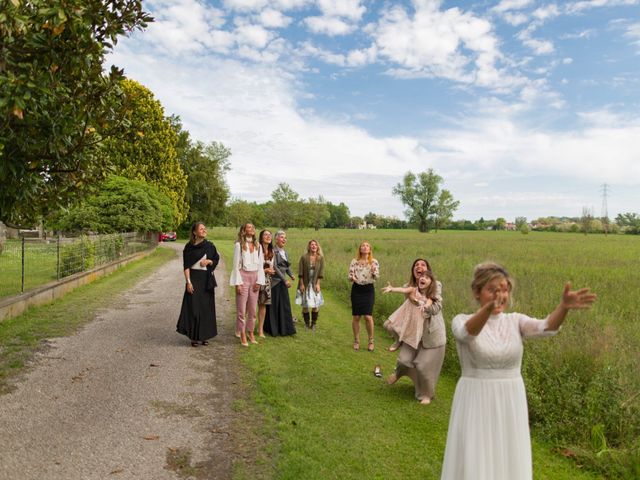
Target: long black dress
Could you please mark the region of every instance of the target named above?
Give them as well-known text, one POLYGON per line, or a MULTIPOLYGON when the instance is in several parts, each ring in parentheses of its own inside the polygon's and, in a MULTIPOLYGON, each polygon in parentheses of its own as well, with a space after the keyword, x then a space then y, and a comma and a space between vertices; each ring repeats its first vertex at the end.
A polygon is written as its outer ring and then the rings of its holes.
POLYGON ((190 242, 186 244, 183 253, 183 265, 184 269, 190 268, 190 277, 194 290, 193 294, 189 294, 185 288, 180 315, 176 327, 177 332, 186 336, 192 341, 205 341, 217 335, 217 328, 214 290, 217 285, 214 273, 219 261, 219 255, 213 243, 206 240, 195 245, 190 242), (209 266, 204 270, 192 269, 191 267, 202 259, 206 254, 206 259, 213 260, 213 264, 209 266))
POLYGON ((293 273, 291 270, 289 261, 285 258, 286 253, 282 254, 280 249, 274 249, 273 266, 275 273, 271 279, 271 304, 267 309, 264 324, 264 332, 272 336, 284 336, 296 334, 296 330, 293 321, 288 289, 285 283, 287 275, 293 279, 293 273))

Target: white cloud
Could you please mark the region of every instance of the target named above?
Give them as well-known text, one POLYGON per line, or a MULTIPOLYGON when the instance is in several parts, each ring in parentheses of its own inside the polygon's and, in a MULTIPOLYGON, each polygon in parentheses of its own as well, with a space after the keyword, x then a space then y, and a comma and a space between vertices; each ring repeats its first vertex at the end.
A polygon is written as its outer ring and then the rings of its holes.
POLYGON ((235 32, 236 40, 239 44, 257 48, 260 49, 265 48, 269 42, 273 38, 273 34, 260 25, 252 24, 243 24, 238 26, 235 32))
POLYGON ((362 6, 360 0, 318 0, 318 5, 321 11, 325 16, 332 17, 343 17, 353 21, 361 20, 360 19, 366 10, 364 6, 362 6))
POLYGON ((156 20, 151 23, 145 33, 145 37, 159 49, 179 55, 189 52, 198 52, 208 47, 218 51, 227 51, 233 42, 229 33, 219 30, 225 23, 224 11, 204 5, 195 0, 149 0, 148 4, 156 20))
POLYGON ((532 15, 535 18, 541 21, 545 21, 552 18, 559 16, 560 12, 556 4, 549 4, 535 10, 532 15))
POLYGON ((502 58, 498 45, 498 41, 493 33, 491 23, 487 20, 456 8, 440 10, 440 1, 415 1, 415 12, 412 16, 401 6, 393 6, 384 11, 380 20, 370 32, 378 49, 378 57, 383 58, 394 64, 387 72, 391 75, 408 78, 431 77, 440 77, 463 83, 498 89, 507 89, 523 83, 524 78, 511 74, 497 65, 502 58))
POLYGON ((559 37, 561 39, 578 39, 589 38, 593 36, 596 32, 595 29, 586 29, 575 33, 564 34, 559 37))
POLYGON ((625 6, 640 5, 640 0, 583 0, 585 1, 570 2, 565 7, 565 11, 570 14, 575 13, 581 13, 590 9, 604 7, 625 6))
POLYGON ((532 0, 501 0, 497 5, 492 8, 492 10, 499 13, 503 13, 512 10, 518 10, 527 7, 532 4, 532 0))
POLYGON ((632 44, 640 49, 640 22, 636 23, 627 26, 625 34, 624 34, 626 38, 630 39, 632 44))
POLYGON ((569 57, 566 57, 562 59, 562 63, 566 65, 573 63, 573 59, 569 57))
POLYGON ((331 36, 346 35, 350 33, 355 29, 355 25, 349 23, 337 17, 327 16, 311 16, 304 19, 303 21, 312 32, 319 34, 325 34, 331 36))
POLYGON ((284 15, 281 11, 270 8, 268 8, 262 11, 261 11, 258 17, 259 22, 266 28, 285 28, 293 21, 290 17, 284 15))
POLYGON ((505 12, 502 17, 506 22, 513 26, 517 26, 526 23, 528 20, 528 16, 522 13, 505 12))
POLYGON ((522 41, 523 44, 531 49, 536 55, 545 55, 553 53, 555 50, 553 43, 551 41, 534 38, 532 35, 538 25, 537 24, 533 24, 518 33, 517 38, 522 41))

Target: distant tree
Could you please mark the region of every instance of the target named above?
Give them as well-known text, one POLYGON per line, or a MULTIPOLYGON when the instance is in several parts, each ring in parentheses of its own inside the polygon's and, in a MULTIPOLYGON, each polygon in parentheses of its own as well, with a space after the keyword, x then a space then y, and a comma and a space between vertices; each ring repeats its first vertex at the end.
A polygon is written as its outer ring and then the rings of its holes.
POLYGON ((364 220, 363 219, 363 218, 358 216, 354 216, 350 218, 350 228, 358 228, 358 226, 362 225, 364 220))
POLYGON ((640 215, 636 213, 632 213, 623 213, 617 215, 615 221, 618 226, 626 233, 636 234, 640 234, 640 215))
MULTIPOLYGON (((399 197, 404 205, 408 207, 406 214, 410 221, 416 224, 421 232, 428 232, 430 222, 433 223, 436 216, 440 192, 440 185, 443 181, 442 177, 436 174, 433 169, 429 169, 417 175, 411 172, 406 173, 403 179, 402 183, 397 184, 393 189, 393 194, 399 197)), ((454 203, 452 196, 449 201, 450 204, 454 203)), ((453 210, 457 208, 456 204, 453 210)))
POLYGON ((94 195, 90 195, 81 203, 71 208, 58 219, 57 228, 64 231, 89 231, 97 233, 110 233, 136 231, 141 232, 156 232, 170 229, 173 225, 172 207, 170 199, 155 187, 140 180, 133 180, 113 175, 103 182, 99 191, 94 195))
POLYGON ((582 211, 582 215, 580 219, 580 226, 581 226, 580 230, 586 235, 592 231, 593 227, 593 223, 594 217, 591 209, 587 207, 583 207, 582 211))
POLYGON ((267 217, 270 224, 284 229, 297 226, 300 222, 303 207, 303 203, 300 199, 299 194, 292 189, 287 183, 280 183, 271 195, 272 201, 268 208, 267 217))
POLYGON ((506 219, 502 217, 498 217, 493 225, 493 230, 505 230, 506 228, 506 219))
POLYGON ((339 205, 335 205, 328 201, 327 205, 329 212, 329 218, 326 223, 326 228, 347 228, 349 225, 350 217, 350 213, 349 209, 342 201, 339 205))
POLYGON ((305 211, 304 216, 307 221, 309 226, 313 227, 316 231, 324 227, 330 216, 329 209, 323 197, 319 195, 318 199, 310 198, 305 205, 305 211))
POLYGON ((372 212, 368 212, 363 218, 364 222, 365 222, 369 225, 374 225, 372 226, 378 227, 380 226, 382 217, 372 212))
POLYGON ((247 222, 254 222, 253 217, 254 207, 247 201, 239 199, 233 199, 227 208, 227 225, 240 228, 239 227, 247 222))
POLYGON ((180 225, 187 217, 188 209, 186 199, 187 177, 178 159, 176 147, 179 139, 171 119, 164 116, 164 108, 149 89, 132 80, 123 80, 122 87, 130 107, 126 116, 130 126, 126 136, 119 139, 109 139, 105 141, 104 156, 115 164, 117 174, 128 178, 142 180, 157 187, 160 191, 171 199, 173 210, 174 226, 180 225))
POLYGON ((445 226, 451 219, 455 210, 457 209, 460 203, 459 201, 455 201, 451 193, 448 190, 444 189, 440 193, 435 210, 435 226, 436 230, 445 226))
POLYGON ((378 216, 377 218, 378 224, 378 228, 389 229, 405 229, 408 227, 408 223, 404 220, 398 218, 394 216, 378 216))
POLYGON ((189 212, 188 216, 189 222, 202 221, 209 225, 219 225, 224 223, 225 205, 229 197, 229 188, 226 182, 225 173, 230 170, 229 158, 232 152, 219 142, 212 142, 206 145, 200 141, 190 146, 181 161, 182 167, 187 176, 186 200, 189 205, 189 212))
POLYGON ((483 219, 485 218, 481 217, 480 219, 475 222, 475 225, 478 230, 485 230, 487 227, 488 222, 483 219))
POLYGON ((40 218, 73 202, 109 173, 109 164, 97 155, 100 142, 106 137, 120 133, 126 124, 123 112, 126 107, 120 86, 124 73, 115 67, 105 65, 105 55, 117 42, 119 36, 144 28, 152 19, 142 8, 142 0, 97 0, 89 2, 74 0, 24 1, 2 0, 0 7, 0 220, 11 226, 27 226, 36 223, 40 218))
POLYGON ((520 230, 521 229, 523 225, 527 225, 527 218, 522 216, 520 216, 515 218, 515 225, 518 230, 520 230))

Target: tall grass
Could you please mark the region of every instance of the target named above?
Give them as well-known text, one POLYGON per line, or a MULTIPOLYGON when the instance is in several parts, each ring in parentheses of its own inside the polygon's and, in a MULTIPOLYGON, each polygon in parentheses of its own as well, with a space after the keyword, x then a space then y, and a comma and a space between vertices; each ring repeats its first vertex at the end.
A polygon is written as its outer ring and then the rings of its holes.
MULTIPOLYGON (((311 237, 319 241, 326 256, 324 288, 331 290, 340 302, 349 305, 348 265, 362 239, 369 241, 381 266, 380 288, 388 282, 397 285, 408 281, 412 261, 418 257, 427 258, 443 287, 445 320, 449 322, 455 314, 476 310, 469 288, 473 266, 488 259, 500 262, 510 271, 516 282, 513 309, 540 318, 546 316, 558 303, 564 283, 570 280, 575 287, 590 286, 598 295, 598 301, 592 310, 570 314, 560 334, 551 339, 531 341, 526 345, 523 372, 527 388, 531 422, 536 433, 562 448, 564 452, 594 466, 612 478, 640 478, 640 297, 640 276, 637 271, 640 258, 640 239, 631 236, 536 233, 525 235, 515 232, 442 232, 425 234, 401 230, 356 231, 342 230, 292 230, 288 231, 288 251, 297 268, 297 261, 311 237)), ((395 295, 381 295, 378 287, 374 317, 380 325, 400 303, 395 295)), ((449 337, 444 371, 456 377, 459 371, 455 342, 449 337)), ((214 228, 209 237, 232 240, 236 230, 214 228)))

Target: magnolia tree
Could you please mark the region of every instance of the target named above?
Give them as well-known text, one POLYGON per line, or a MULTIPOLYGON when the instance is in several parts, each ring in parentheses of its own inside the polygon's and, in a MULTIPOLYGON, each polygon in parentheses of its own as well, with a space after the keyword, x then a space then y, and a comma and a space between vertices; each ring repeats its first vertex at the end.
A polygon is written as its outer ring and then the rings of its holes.
POLYGON ((112 65, 105 73, 105 54, 112 49, 120 36, 144 28, 153 19, 142 10, 142 0, 36 0, 30 1, 0 0, 0 221, 13 226, 32 224, 44 215, 66 205, 98 180, 106 177, 109 167, 99 155, 100 145, 104 138, 120 134, 127 126, 125 97, 120 87, 123 71, 112 65))

